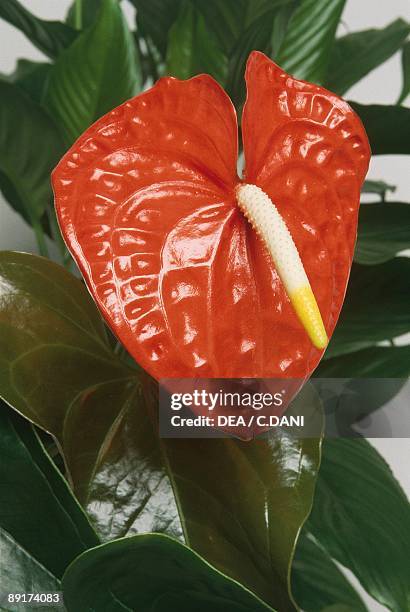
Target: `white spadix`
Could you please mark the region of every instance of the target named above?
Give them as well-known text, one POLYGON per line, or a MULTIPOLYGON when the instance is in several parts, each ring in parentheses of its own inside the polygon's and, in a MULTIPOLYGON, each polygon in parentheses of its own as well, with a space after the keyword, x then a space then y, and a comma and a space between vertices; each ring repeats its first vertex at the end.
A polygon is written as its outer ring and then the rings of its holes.
POLYGON ((276 207, 266 193, 256 185, 250 184, 240 184, 236 190, 236 194, 239 207, 242 211, 264 243, 272 258, 275 266, 297 315, 315 347, 323 350, 328 344, 328 338, 318 306, 300 257, 299 253, 287 226, 276 207))

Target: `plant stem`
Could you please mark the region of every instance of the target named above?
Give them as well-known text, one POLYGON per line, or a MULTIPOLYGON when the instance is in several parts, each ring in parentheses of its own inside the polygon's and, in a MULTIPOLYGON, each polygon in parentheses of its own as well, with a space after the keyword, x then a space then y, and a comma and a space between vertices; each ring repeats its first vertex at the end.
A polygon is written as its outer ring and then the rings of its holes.
POLYGON ((82 29, 82 0, 75 0, 75 27, 78 31, 82 29))
POLYGON ((37 220, 33 222, 32 221, 32 225, 36 239, 40 254, 45 257, 49 258, 49 252, 43 230, 39 222, 37 220))

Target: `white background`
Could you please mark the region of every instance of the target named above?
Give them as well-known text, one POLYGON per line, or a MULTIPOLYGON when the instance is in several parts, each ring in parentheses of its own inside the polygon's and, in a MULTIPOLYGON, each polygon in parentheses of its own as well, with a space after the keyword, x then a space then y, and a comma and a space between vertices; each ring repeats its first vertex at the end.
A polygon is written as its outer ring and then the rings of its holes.
MULTIPOLYGON (((400 16, 410 21, 410 8, 408 0, 348 0, 339 34, 374 27, 381 27, 400 16)), ((374 71, 349 91, 346 97, 362 103, 395 103, 400 92, 401 78, 400 55, 396 54, 393 58, 374 71)), ((410 187, 409 180, 410 172, 409 156, 376 156, 372 160, 368 178, 381 179, 398 187, 393 197, 399 201, 410 201, 410 187)), ((31 231, 25 224, 2 200, 0 195, 0 249, 9 249, 36 252, 36 245, 31 231)), ((19 32, 0 20, 0 72, 12 72, 17 58, 22 57, 40 60, 45 58, 19 32)), ((391 466, 394 473, 410 496, 410 442, 406 439, 378 439, 372 441, 391 466)), ((19 0, 38 16, 49 19, 62 19, 70 4, 70 0, 19 0)), ((371 612, 378 612, 385 609, 363 594, 371 612)), ((134 13, 130 3, 122 3, 131 21, 134 13)), ((408 97, 406 104, 410 102, 408 97)))

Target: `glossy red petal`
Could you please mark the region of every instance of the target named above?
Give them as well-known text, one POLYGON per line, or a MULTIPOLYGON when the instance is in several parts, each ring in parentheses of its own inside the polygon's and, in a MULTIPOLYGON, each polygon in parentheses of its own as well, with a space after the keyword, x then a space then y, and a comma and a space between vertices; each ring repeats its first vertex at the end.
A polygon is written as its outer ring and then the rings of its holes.
MULTIPOLYGON (((347 103, 321 87, 295 79, 260 52, 253 52, 248 61, 246 73, 247 98, 243 113, 242 128, 245 158, 244 180, 259 186, 267 193, 285 219, 298 249, 318 303, 329 337, 333 331, 341 309, 351 266, 356 236, 360 189, 370 161, 370 150, 366 134, 360 120, 347 103)), ((281 283, 266 285, 266 267, 272 268, 270 261, 268 265, 260 263, 254 275, 259 287, 263 287, 265 303, 278 305, 277 310, 263 330, 275 344, 275 352, 286 360, 290 337, 297 353, 300 367, 295 371, 296 359, 286 371, 289 376, 309 375, 320 359, 322 352, 313 347, 297 320, 281 283)), ((253 237, 249 248, 254 261, 261 262, 261 244, 253 237)))
POLYGON ((228 97, 211 77, 204 75, 186 81, 166 78, 159 81, 152 89, 122 105, 98 121, 74 144, 53 173, 56 208, 63 236, 79 265, 91 292, 110 326, 136 360, 156 378, 190 376, 195 374, 210 375, 216 366, 218 349, 212 331, 212 309, 218 309, 212 298, 213 277, 225 272, 213 263, 235 208, 233 189, 237 181, 237 127, 235 111, 228 97))

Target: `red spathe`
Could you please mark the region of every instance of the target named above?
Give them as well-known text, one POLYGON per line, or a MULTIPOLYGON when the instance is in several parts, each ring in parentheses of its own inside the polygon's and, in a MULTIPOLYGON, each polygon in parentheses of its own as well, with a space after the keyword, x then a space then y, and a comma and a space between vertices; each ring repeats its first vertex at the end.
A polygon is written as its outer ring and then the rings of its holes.
MULTIPOLYGON (((186 81, 163 77, 154 87, 104 116, 78 140, 61 161, 52 176, 60 228, 106 321, 137 362, 155 378, 225 377, 308 378, 324 353, 314 347, 297 317, 265 247, 237 207, 234 190, 240 180, 236 173, 238 146, 236 113, 228 96, 210 76, 201 75, 186 81)), ((343 302, 355 244, 360 191, 369 163, 370 151, 365 131, 358 117, 344 101, 318 86, 293 79, 260 52, 251 53, 246 69, 247 96, 242 123, 245 163, 244 181, 258 185, 269 195, 286 222, 299 251, 330 338, 343 302)))

